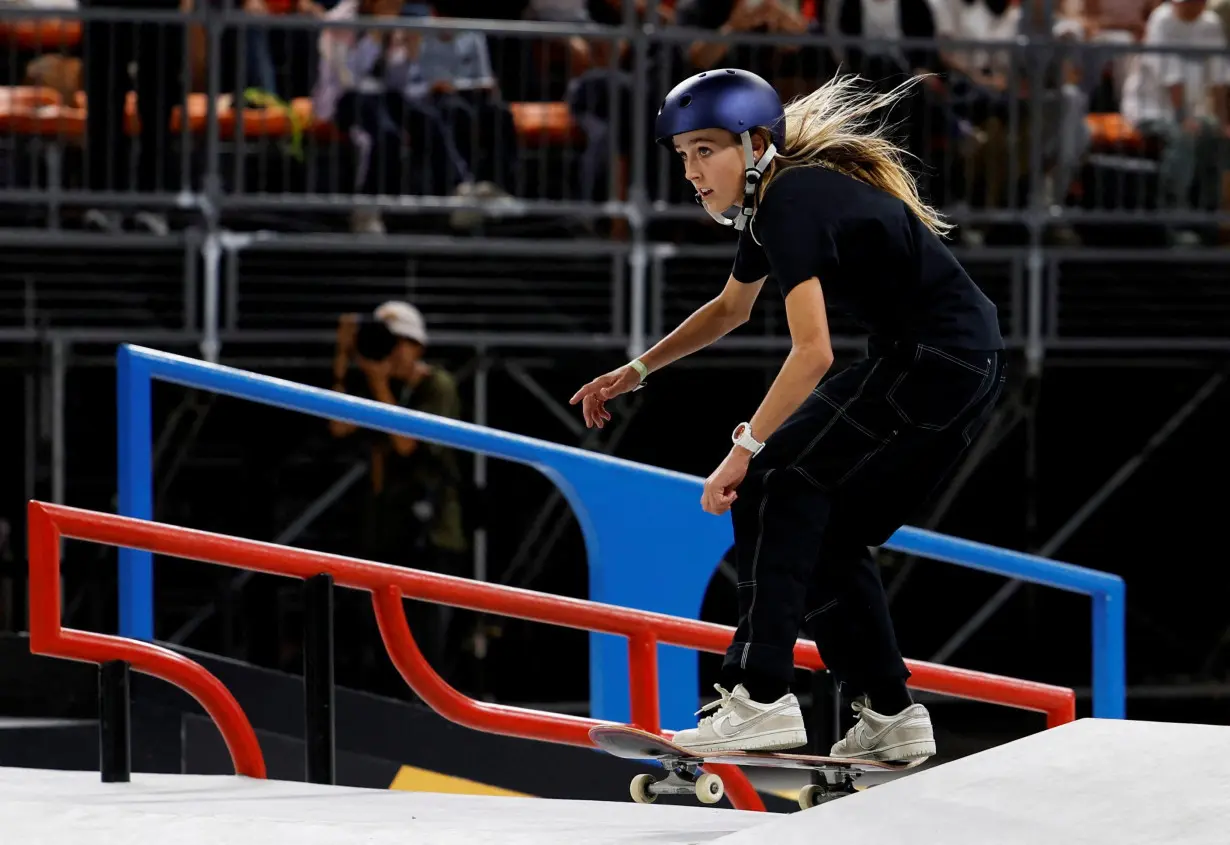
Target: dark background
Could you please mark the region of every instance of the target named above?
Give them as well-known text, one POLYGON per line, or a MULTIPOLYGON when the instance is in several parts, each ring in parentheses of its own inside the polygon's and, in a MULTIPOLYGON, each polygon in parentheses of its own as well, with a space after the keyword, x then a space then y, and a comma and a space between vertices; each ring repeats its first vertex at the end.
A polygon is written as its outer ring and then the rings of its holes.
MULTIPOLYGON (((1198 695, 1191 685, 1223 682, 1230 650, 1220 647, 1230 621, 1223 607, 1228 577, 1212 532, 1225 511, 1227 392, 1222 389, 1200 407, 1089 519, 1054 557, 1124 576, 1128 590, 1128 678, 1131 685, 1170 685, 1172 695, 1198 695)), ((976 471, 938 530, 1008 548, 1030 550, 1045 541, 1206 382, 1217 360, 1177 367, 1048 364, 1040 383, 1036 414, 1036 486, 1026 483, 1027 426, 1020 423, 976 471)), ((222 397, 198 397, 211 408, 169 486, 159 492, 158 520, 257 539, 272 539, 304 503, 342 473, 351 455, 331 442, 321 420, 222 397)), ((704 476, 728 449, 729 421, 751 414, 777 367, 772 357, 761 371, 740 367, 680 367, 655 375, 652 386, 636 395, 644 403, 616 452, 618 456, 704 476)), ((951 660, 956 665, 1082 688, 1090 682, 1090 607, 1085 597, 1025 585, 951 660)), ((588 697, 585 634, 505 619, 485 667, 489 692, 500 700, 579 701, 588 697), (550 660, 525 660, 546 641, 550 660)), ((67 383, 67 501, 73 505, 113 511, 115 483, 114 371, 102 365, 71 368, 67 383)), ((186 645, 293 671, 299 659, 298 603, 291 582, 261 575, 229 602, 229 611, 208 621, 186 645)), ((1002 579, 929 560, 916 564, 893 606, 906 655, 928 659, 1002 583, 1002 579)), ((489 527, 491 578, 498 581, 552 485, 532 469, 492 460, 488 492, 469 512, 489 527)), ((65 563, 67 625, 105 631, 115 628, 115 551, 70 541, 65 563)), ((164 638, 235 574, 223 568, 160 559, 156 567, 158 635, 164 638)), ((528 435, 572 443, 559 421, 514 382, 497 374, 490 379, 490 425, 528 435)), ((576 523, 568 516, 562 539, 528 583, 525 567, 513 582, 552 593, 586 596, 585 551, 576 523)), ((7 467, 0 510, 15 527, 11 559, 2 565, 24 592, 24 520, 20 472, 22 435, 8 414, 1 461, 7 467)), ((564 400, 584 380, 619 361, 612 355, 575 353, 533 373, 551 394, 564 400)), ((297 544, 342 553, 354 549, 355 494, 325 515, 297 544)), ((312 351, 320 366, 258 367, 261 372, 324 386, 328 377, 326 344, 312 351)), ((734 589, 719 574, 706 601, 705 618, 734 623, 734 589)), ((157 382, 154 389, 156 437, 185 390, 157 382)), ((339 682, 347 682, 348 654, 362 645, 344 622, 339 624, 339 682)), ((21 371, 0 370, 0 390, 10 398, 22 395, 21 371)), ((1170 710, 1161 703, 1132 698, 1129 716, 1170 710)), ((466 353, 440 348, 432 357, 461 367, 466 353)), ((900 572, 900 556, 883 552, 886 582, 900 572)), ((718 364, 720 351, 697 356, 718 364)), ((636 507, 631 507, 628 528, 635 531, 636 507)), ((21 628, 20 607, 9 625, 21 628)))

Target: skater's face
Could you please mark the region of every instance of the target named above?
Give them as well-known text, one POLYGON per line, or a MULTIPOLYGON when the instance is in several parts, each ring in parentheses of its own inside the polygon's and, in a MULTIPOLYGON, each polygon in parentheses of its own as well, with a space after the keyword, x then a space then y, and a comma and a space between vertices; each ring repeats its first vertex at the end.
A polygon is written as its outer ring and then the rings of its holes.
MULTIPOLYGON (((718 214, 733 206, 743 204, 745 160, 742 142, 732 133, 718 128, 677 134, 673 138, 676 151, 683 163, 686 177, 695 189, 707 210, 718 214)), ((753 153, 757 161, 765 148, 763 140, 757 132, 753 137, 753 153)))

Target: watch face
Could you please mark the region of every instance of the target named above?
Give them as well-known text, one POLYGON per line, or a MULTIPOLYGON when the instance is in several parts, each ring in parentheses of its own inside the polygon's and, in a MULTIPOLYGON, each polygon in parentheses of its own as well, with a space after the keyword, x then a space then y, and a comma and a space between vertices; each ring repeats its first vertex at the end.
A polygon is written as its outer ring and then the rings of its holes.
POLYGON ((734 432, 734 438, 737 439, 741 438, 745 433, 747 427, 745 423, 740 423, 736 428, 734 432))

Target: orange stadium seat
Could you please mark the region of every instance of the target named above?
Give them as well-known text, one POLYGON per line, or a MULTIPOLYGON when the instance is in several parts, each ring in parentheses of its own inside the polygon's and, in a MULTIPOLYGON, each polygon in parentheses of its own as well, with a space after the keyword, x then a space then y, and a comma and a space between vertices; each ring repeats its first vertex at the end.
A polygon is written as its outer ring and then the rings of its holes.
POLYGON ((13 47, 23 51, 32 52, 51 50, 69 50, 79 46, 82 39, 82 23, 77 20, 39 19, 41 20, 8 20, 0 21, 0 46, 13 47))
POLYGON ((1092 136, 1091 147, 1095 152, 1144 154, 1147 146, 1142 136, 1118 113, 1094 113, 1087 116, 1086 120, 1092 136))
POLYGON ((567 104, 563 102, 512 102, 510 106, 519 138, 527 146, 564 145, 580 141, 583 137, 579 128, 573 120, 567 104))
MULTIPOLYGON (((33 86, 0 87, 0 131, 9 134, 80 139, 85 132, 86 96, 79 90, 71 102, 65 104, 53 89, 33 86)), ((281 106, 249 107, 243 110, 243 134, 246 139, 290 138, 293 133, 292 115, 305 134, 323 138, 339 137, 333 124, 315 120, 311 98, 297 98, 289 103, 289 110, 281 106)), ((527 147, 577 143, 583 137, 564 102, 519 102, 510 104, 518 134, 527 147)), ((188 100, 189 130, 195 134, 205 133, 207 125, 207 95, 191 94, 188 100)), ((219 131, 223 139, 234 140, 238 123, 236 111, 224 97, 218 110, 219 131)), ((127 134, 136 135, 140 127, 134 92, 127 96, 125 125, 127 134)), ((181 132, 182 110, 177 106, 172 112, 170 131, 181 132)))

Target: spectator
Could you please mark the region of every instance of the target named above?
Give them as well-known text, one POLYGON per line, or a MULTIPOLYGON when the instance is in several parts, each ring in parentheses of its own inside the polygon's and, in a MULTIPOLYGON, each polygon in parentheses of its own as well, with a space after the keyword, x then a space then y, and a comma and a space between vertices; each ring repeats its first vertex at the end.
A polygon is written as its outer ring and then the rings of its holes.
MULTIPOLYGON (((1230 44, 1230 0, 1210 0, 1209 9, 1219 17, 1228 44, 1230 44)), ((1222 212, 1230 212, 1230 166, 1222 174, 1222 212)), ((1223 222, 1220 227, 1219 241, 1223 244, 1230 244, 1230 223, 1223 222)), ((1226 107, 1230 110, 1230 104, 1226 107)))
MULTIPOLYGON (((1220 19, 1206 8, 1206 0, 1171 0, 1157 7, 1148 19, 1143 43, 1148 46, 1172 46, 1216 48, 1220 54, 1185 54, 1145 53, 1137 57, 1126 81, 1121 109, 1125 119, 1147 138, 1161 144, 1160 177, 1161 201, 1166 208, 1183 209, 1194 205, 1199 210, 1214 211, 1219 207, 1222 174, 1226 169, 1226 140, 1230 132, 1227 93, 1230 82, 1230 65, 1225 54, 1227 41, 1220 19)), ((1205 239, 1200 232, 1183 224, 1168 228, 1168 239, 1176 246, 1195 246, 1205 239)))
MULTIPOLYGON (((1053 15, 1048 21, 1048 0, 1028 0, 1020 17, 1020 34, 1042 44, 1053 38, 1059 49, 1040 45, 1020 55, 1019 70, 1030 104, 1021 115, 1021 137, 1033 138, 1029 123, 1040 112, 1042 128, 1038 134, 1042 144, 1042 157, 1045 170, 1045 202, 1052 207, 1065 205, 1070 189, 1090 147, 1091 133, 1087 124, 1089 94, 1083 84, 1083 65, 1065 47, 1084 39, 1084 29, 1079 19, 1053 15), (1031 61, 1039 62, 1042 87, 1040 91, 1030 91, 1031 61)), ((1065 245, 1076 245, 1080 239, 1069 225, 1064 224, 1051 228, 1050 237, 1065 245)))
MULTIPOLYGON (((785 100, 813 90, 830 69, 826 67, 822 51, 813 48, 785 47, 747 47, 718 42, 696 41, 686 47, 686 57, 694 71, 702 71, 717 67, 735 67, 755 72, 775 85, 785 100)), ((802 34, 820 32, 819 24, 800 13, 798 0, 680 0, 676 8, 676 24, 683 26, 717 30, 723 34, 744 33, 802 34)))
MULTIPOLYGON (((471 31, 455 32, 433 31, 423 33, 408 54, 411 64, 401 91, 415 110, 438 115, 451 132, 454 144, 479 180, 472 191, 476 197, 489 200, 506 200, 516 180, 518 151, 516 129, 511 110, 503 101, 493 74, 485 36, 480 32, 471 31)), ((418 7, 433 17, 437 14, 435 6, 429 3, 418 7)), ((468 216, 454 215, 454 225, 465 227, 468 216)))
MULTIPOLYGON (((974 197, 979 182, 985 188, 982 205, 992 208, 1005 208, 1010 169, 1009 155, 1016 154, 1016 174, 1023 174, 1028 154, 1028 146, 1009 142, 1013 131, 1018 128, 1019 112, 1013 113, 1018 101, 1010 91, 1010 85, 1019 84, 1009 47, 991 47, 992 42, 1013 42, 1020 28, 1020 9, 1008 0, 939 0, 935 7, 937 36, 941 39, 940 57, 949 70, 951 102, 955 114, 973 128, 969 143, 961 145, 961 154, 966 164, 966 195, 974 197), (943 43, 944 39, 989 43, 986 47, 955 49, 943 43)), ((962 225, 959 236, 970 246, 984 243, 984 227, 962 225)))
POLYGON ((834 52, 844 69, 876 82, 903 78, 914 73, 940 70, 935 50, 915 47, 906 49, 893 42, 903 37, 911 39, 932 39, 936 34, 934 3, 945 0, 830 0, 838 7, 834 23, 838 32, 844 37, 878 39, 880 43, 854 44, 839 48, 834 52))
MULTIPOLYGON (((409 54, 417 49, 417 38, 402 32, 382 30, 363 33, 353 28, 325 28, 319 38, 319 72, 313 96, 316 118, 332 121, 347 134, 358 152, 354 182, 358 193, 399 195, 407 190, 401 158, 407 142, 422 164, 422 187, 429 192, 468 196, 472 191, 473 177, 440 114, 430 109, 412 109, 400 90, 411 62, 409 54)), ((326 21, 351 21, 360 13, 384 17, 398 16, 402 0, 343 0, 325 14, 326 21)), ((351 218, 351 231, 380 235, 386 230, 380 213, 374 209, 356 209, 351 218)))
MULTIPOLYGON (((84 184, 90 192, 175 193, 190 186, 181 185, 180 157, 166 151, 171 149, 170 118, 173 109, 184 102, 186 80, 181 75, 185 27, 168 23, 155 24, 93 19, 84 23, 84 88, 87 99, 84 184), (137 110, 141 128, 137 142, 135 175, 130 166, 130 143, 125 130, 127 93, 135 87, 137 95, 137 110), (136 65, 135 81, 130 67, 136 65)), ((177 0, 82 0, 83 8, 175 11, 180 4, 177 0)), ((84 218, 88 226, 111 232, 122 230, 126 219, 119 210, 89 209, 84 218)), ((166 234, 169 228, 164 213, 147 209, 133 214, 132 223, 153 234, 166 234)))
MULTIPOLYGON (((936 35, 934 4, 945 0, 830 0, 833 6, 831 24, 843 37, 870 39, 872 43, 859 43, 834 49, 834 56, 844 69, 859 75, 886 92, 915 74, 936 73, 944 70, 938 52, 933 48, 912 47, 903 49, 898 42, 903 37, 911 39, 934 39, 936 35)), ((946 134, 948 129, 957 127, 957 123, 947 108, 944 85, 939 77, 928 77, 927 84, 914 87, 903 102, 902 111, 910 114, 911 120, 905 121, 906 147, 925 160, 933 134, 938 129, 946 134)), ((919 183, 925 187, 928 179, 924 173, 919 183)))
MULTIPOLYGON (((272 95, 278 95, 278 84, 270 44, 270 31, 268 27, 242 25, 238 30, 226 29, 222 34, 220 51, 222 58, 220 81, 221 91, 235 91, 235 103, 243 102, 244 89, 252 87, 272 95), (244 71, 241 77, 237 39, 241 39, 244 71)), ((201 25, 189 26, 188 44, 193 91, 206 91, 208 87, 209 39, 205 27, 201 25)), ((236 0, 245 14, 257 17, 289 13, 291 3, 287 0, 236 0)), ((197 6, 197 0, 182 0, 181 7, 184 11, 193 11, 197 6)), ((208 0, 208 5, 221 9, 225 8, 228 0, 208 0)), ((299 0, 299 11, 307 11, 308 0, 299 0)))
MULTIPOLYGON (((1159 0, 1082 0, 1071 0, 1082 8, 1065 9, 1065 17, 1080 19, 1084 40, 1090 43, 1121 46, 1136 44, 1142 39, 1146 20, 1159 0)), ((1126 52, 1116 52, 1108 59, 1102 51, 1093 51, 1088 54, 1092 60, 1086 63, 1086 69, 1090 74, 1086 89, 1090 89, 1109 63, 1111 70, 1115 102, 1119 101, 1126 76, 1131 64, 1131 55, 1126 52)))
MULTIPOLYGON (((464 530, 461 502, 462 478, 453 450, 409 437, 370 432, 363 445, 370 450, 370 477, 360 531, 361 556, 366 559, 453 575, 465 575, 468 543, 464 530)), ((340 318, 333 370, 334 391, 364 395, 376 401, 452 419, 460 418, 461 402, 455 379, 446 369, 423 360, 429 344, 425 322, 418 309, 406 302, 390 301, 379 306, 367 320, 352 314, 340 318)), ((411 630, 431 665, 444 675, 457 655, 446 645, 451 613, 442 605, 411 602, 411 630)), ((357 426, 334 420, 329 423, 330 434, 339 439, 355 436, 357 426)))
POLYGON ((1210 0, 1208 8, 1217 15, 1222 24, 1223 30, 1228 41, 1230 41, 1230 0, 1210 0))
MULTIPOLYGON (((626 41, 615 44, 619 70, 599 65, 570 81, 565 97, 573 117, 585 133, 586 145, 580 156, 580 196, 588 200, 603 199, 612 162, 616 165, 619 199, 627 199, 625 190, 633 141, 633 121, 632 117, 634 72, 632 51, 626 41), (618 111, 618 137, 613 136, 614 112, 618 111), (614 106, 611 101, 612 86, 615 94, 614 106)), ((683 75, 683 67, 672 44, 660 42, 649 44, 645 91, 642 100, 646 110, 646 125, 651 125, 663 98, 677 79, 683 75)), ((684 198, 683 180, 662 180, 658 156, 666 155, 665 150, 651 149, 648 153, 646 176, 648 198, 662 198, 660 192, 664 187, 681 202, 684 198)), ((622 0, 588 0, 587 14, 596 24, 619 26, 623 21, 622 0)), ((667 26, 674 22, 674 11, 659 2, 656 20, 649 20, 646 0, 638 0, 637 12, 640 23, 667 26)))
MULTIPOLYGON (((269 94, 278 94, 277 78, 273 63, 270 45, 270 30, 262 26, 248 26, 241 29, 246 70, 246 78, 235 88, 254 87, 269 94)), ((272 14, 284 14, 290 11, 289 4, 282 0, 243 0, 243 11, 252 16, 267 17, 272 14)))
MULTIPOLYGON (((594 22, 588 7, 593 0, 528 0, 523 16, 529 20, 573 24, 585 24, 594 22)), ((574 78, 593 68, 608 66, 610 61, 610 41, 602 40, 589 41, 580 35, 567 37, 564 43, 568 52, 569 78, 574 78)), ((549 47, 555 42, 548 42, 549 47)))

